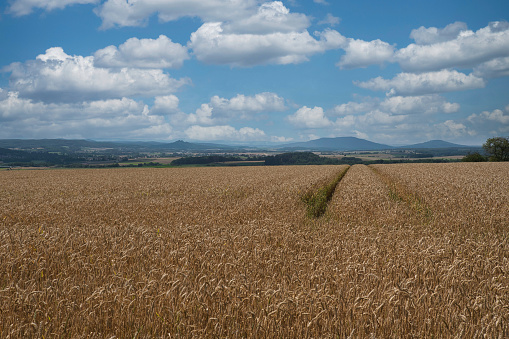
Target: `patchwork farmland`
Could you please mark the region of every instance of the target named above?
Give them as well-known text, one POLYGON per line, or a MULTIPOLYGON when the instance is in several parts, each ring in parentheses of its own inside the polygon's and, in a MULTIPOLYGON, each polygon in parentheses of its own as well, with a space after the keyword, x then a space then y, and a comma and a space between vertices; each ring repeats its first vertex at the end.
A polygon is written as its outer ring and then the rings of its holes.
POLYGON ((449 164, 421 164, 212 168, 154 168, 12 171, 0 171, 0 337, 136 338, 170 337, 191 338, 214 337, 391 338, 414 337, 494 338, 509 337, 509 163, 457 163, 449 164), (324 204, 321 213, 310 213, 310 204, 324 204))

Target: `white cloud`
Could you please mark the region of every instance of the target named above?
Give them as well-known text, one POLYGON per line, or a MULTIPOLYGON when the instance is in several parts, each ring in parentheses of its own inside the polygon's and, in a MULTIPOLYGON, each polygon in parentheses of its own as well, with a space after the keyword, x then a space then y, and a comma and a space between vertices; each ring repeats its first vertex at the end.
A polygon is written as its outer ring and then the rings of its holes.
POLYGON ((495 109, 492 111, 484 111, 479 114, 471 114, 463 123, 468 126, 467 131, 472 135, 478 136, 479 143, 483 142, 488 138, 496 136, 506 136, 509 132, 509 104, 503 109, 495 109))
POLYGON ((68 55, 59 47, 47 49, 46 54, 40 55, 34 60, 23 63, 14 63, 4 69, 11 73, 10 85, 13 90, 19 92, 20 96, 47 102, 69 102, 84 101, 135 96, 143 96, 147 97, 170 94, 189 82, 186 78, 178 80, 174 79, 159 69, 144 69, 123 68, 116 70, 94 67, 94 57, 72 56, 68 55))
MULTIPOLYGON (((506 135, 509 130, 509 105, 504 109, 496 109, 492 111, 486 111, 479 114, 473 114, 467 119, 462 118, 456 119, 444 119, 443 111, 460 109, 458 104, 448 103, 436 95, 414 100, 412 104, 408 106, 394 105, 393 97, 380 103, 376 109, 368 112, 355 115, 340 116, 333 124, 334 135, 351 135, 358 132, 368 136, 370 140, 388 144, 395 143, 414 143, 418 140, 442 139, 463 144, 480 144, 489 137, 496 135, 506 135), (417 111, 423 114, 417 114, 413 111, 403 115, 411 106, 416 106, 417 111), (397 108, 395 114, 389 110, 382 110, 389 108, 397 108), (425 106, 427 101, 431 106, 428 110, 425 106)), ((409 96, 400 99, 408 100, 409 96)))
POLYGON ((165 96, 159 96, 155 97, 154 103, 154 107, 152 109, 153 112, 159 113, 166 114, 179 111, 178 110, 179 102, 179 98, 174 95, 169 95, 165 96))
POLYGON ((343 116, 348 115, 366 112, 375 109, 380 103, 375 99, 370 99, 362 102, 349 102, 345 104, 341 104, 334 107, 331 112, 335 115, 343 116))
POLYGON ((92 4, 99 3, 101 0, 13 0, 8 8, 7 12, 16 16, 22 16, 30 14, 36 8, 40 8, 44 10, 49 11, 57 9, 62 9, 68 6, 76 4, 92 4))
POLYGON ((207 141, 212 140, 220 140, 243 141, 261 141, 266 139, 266 133, 257 128, 245 127, 238 129, 238 130, 233 127, 228 125, 212 126, 206 127, 195 125, 188 128, 185 133, 190 139, 207 141))
POLYGON ((366 98, 361 102, 350 102, 335 106, 331 111, 332 114, 341 116, 352 115, 356 115, 360 113, 365 113, 377 110, 397 115, 416 114, 449 113, 453 113, 458 111, 461 106, 457 103, 452 103, 448 102, 441 96, 434 94, 435 95, 413 96, 396 96, 388 97, 381 101, 375 98, 366 98))
POLYGON ((2 97, 0 101, 0 120, 3 124, 7 121, 26 119, 36 115, 44 113, 45 110, 48 110, 48 107, 42 103, 33 103, 32 101, 19 98, 18 92, 2 92, 2 97))
POLYGON ((410 37, 415 40, 418 45, 427 45, 453 40, 457 38, 462 31, 467 31, 467 25, 462 22, 456 22, 446 26, 446 27, 441 29, 434 27, 426 28, 422 26, 418 29, 412 30, 410 37))
POLYGON ((388 97, 383 100, 368 97, 359 102, 350 102, 338 105, 326 112, 318 106, 312 109, 305 106, 300 109, 294 114, 287 117, 288 121, 297 127, 305 129, 315 128, 329 131, 333 135, 343 135, 370 136, 365 139, 387 143, 388 136, 394 137, 394 141, 398 142, 398 138, 412 140, 417 135, 424 135, 424 130, 428 136, 433 136, 433 129, 437 119, 441 118, 444 114, 456 112, 460 109, 459 104, 449 102, 444 98, 438 95, 425 95, 427 96, 388 97), (331 120, 331 116, 338 116, 335 120, 331 120))
POLYGON ((347 52, 341 58, 337 65, 342 69, 364 68, 376 64, 380 65, 392 59, 395 47, 378 39, 371 41, 367 41, 352 39, 348 39, 348 43, 344 49, 347 52))
POLYGON ((311 128, 322 128, 331 126, 332 122, 325 116, 323 108, 319 107, 309 108, 303 105, 295 114, 288 116, 288 121, 294 125, 298 127, 311 128))
POLYGON ((409 73, 401 73, 392 79, 388 80, 381 77, 378 77, 365 82, 356 82, 355 84, 360 87, 376 91, 387 91, 389 95, 418 95, 458 91, 480 88, 485 87, 485 81, 472 74, 466 75, 460 72, 453 70, 443 70, 441 71, 417 74, 409 73))
POLYGON ((258 7, 257 13, 249 17, 237 19, 223 25, 224 33, 249 34, 267 34, 275 32, 284 33, 304 31, 310 24, 310 22, 306 15, 297 13, 290 13, 289 9, 285 7, 281 1, 266 2, 258 7))
POLYGON ((398 96, 389 97, 380 103, 380 109, 394 114, 421 114, 444 113, 454 113, 460 110, 460 105, 457 103, 452 103, 448 102, 442 97, 438 95, 428 95, 424 96, 406 96, 408 97, 398 96))
POLYGON ((356 117, 359 123, 365 125, 363 124, 372 125, 392 125, 403 121, 408 117, 405 115, 395 115, 378 110, 374 110, 362 115, 356 117))
MULTIPOLYGON (((332 116, 338 116, 331 126, 327 127, 331 134, 344 136, 349 135, 360 136, 367 136, 366 139, 388 144, 395 143, 415 143, 415 140, 446 139, 456 138, 450 131, 448 136, 445 132, 455 128, 455 135, 459 135, 460 128, 449 122, 444 126, 442 120, 447 114, 460 111, 459 103, 449 102, 438 94, 419 96, 393 96, 382 99, 369 97, 364 97, 358 102, 350 102, 338 105, 327 112, 332 116)), ((467 128, 466 135, 475 129, 467 128)), ((453 121, 458 124, 462 124, 462 121, 453 121)))
POLYGON ((474 68, 473 74, 476 76, 486 78, 494 78, 506 76, 509 76, 509 57, 503 57, 488 61, 479 65, 474 68))
POLYGON ((339 24, 341 20, 339 17, 336 17, 334 16, 330 13, 328 13, 324 19, 318 22, 319 25, 326 25, 335 26, 339 24))
POLYGON ((312 0, 316 3, 319 4, 328 5, 329 3, 325 0, 312 0))
POLYGON ((360 131, 355 130, 352 132, 354 132, 356 137, 359 138, 369 140, 369 138, 368 134, 364 133, 360 131))
POLYGON ((212 113, 213 109, 210 105, 206 104, 202 104, 200 108, 198 108, 194 114, 189 114, 186 122, 189 124, 202 124, 209 125, 214 124, 214 121, 212 117, 212 113))
POLYGON ((135 1, 121 0, 106 0, 95 12, 103 20, 102 28, 105 29, 117 26, 138 26, 146 24, 149 17, 156 13, 160 21, 165 22, 176 20, 183 17, 198 17, 205 21, 221 21, 230 20, 238 18, 243 19, 255 12, 256 8, 257 0, 167 0, 163 1, 157 0, 139 0, 135 1))
POLYGON ((352 115, 347 115, 337 119, 334 124, 335 127, 341 129, 347 129, 355 125, 357 121, 357 120, 356 116, 352 115))
POLYGON ((209 105, 214 109, 214 113, 216 116, 240 118, 245 119, 249 118, 254 114, 265 112, 283 111, 287 109, 285 105, 285 100, 274 93, 264 92, 265 93, 260 93, 253 96, 247 96, 240 94, 230 99, 221 98, 217 96, 212 97, 209 105))
POLYGON ((0 138, 15 138, 21 135, 28 138, 56 138, 60 137, 87 138, 102 138, 121 137, 125 139, 133 138, 156 139, 166 139, 171 137, 172 128, 165 120, 163 116, 152 114, 147 106, 142 102, 126 98, 83 102, 77 103, 51 103, 35 102, 29 99, 20 98, 17 92, 10 92, 0 98, 0 138))
POLYGON ((475 135, 476 133, 475 132, 468 129, 464 124, 450 120, 445 121, 445 122, 438 124, 435 125, 436 130, 443 136, 447 136, 448 137, 452 136, 455 137, 459 137, 469 135, 475 135))
MULTIPOLYGON (((501 124, 508 125, 509 123, 509 114, 504 114, 504 113, 501 109, 496 109, 490 113, 488 112, 483 112, 483 115, 486 119, 497 122, 501 124)), ((509 111, 507 106, 506 109, 506 113, 508 113, 509 111)))
POLYGON ((489 121, 504 125, 509 125, 509 105, 505 107, 505 112, 500 109, 496 109, 491 112, 487 111, 483 111, 480 115, 472 114, 474 115, 469 116, 468 120, 473 123, 479 123, 489 121))
POLYGON ((289 64, 307 61, 314 54, 324 52, 329 49, 339 48, 346 39, 336 31, 328 30, 316 33, 320 40, 313 39, 307 31, 301 32, 291 32, 283 33, 279 32, 267 34, 245 34, 225 33, 221 23, 206 23, 191 35, 191 40, 189 44, 198 60, 211 64, 227 64, 244 67, 265 64, 289 64))
POLYGON ((281 136, 282 137, 276 136, 272 136, 271 139, 272 142, 280 143, 284 143, 293 141, 294 140, 293 138, 289 138, 281 136))
POLYGON ((205 22, 196 32, 192 33, 188 47, 192 49, 198 60, 211 64, 228 64, 232 66, 246 67, 265 64, 293 64, 308 61, 310 56, 331 49, 337 49, 345 43, 346 39, 336 31, 329 29, 315 33, 313 38, 306 29, 310 25, 310 21, 306 15, 297 13, 290 13, 289 9, 285 7, 281 1, 274 1, 261 4, 252 15, 227 21, 205 22))
POLYGON ((170 118, 173 124, 180 126, 199 125, 224 125, 228 123, 232 120, 248 120, 256 118, 267 118, 260 113, 280 112, 288 109, 285 105, 285 100, 274 93, 265 92, 250 96, 239 94, 229 99, 213 96, 208 103, 203 104, 193 113, 187 114, 178 111, 178 99, 171 96, 169 99, 156 97, 154 108, 151 110, 154 112, 171 113, 170 118), (173 100, 177 100, 176 104, 173 100), (168 104, 165 103, 169 100, 168 104))
POLYGON ((156 39, 143 39, 131 38, 117 48, 116 46, 109 46, 103 49, 96 51, 94 55, 94 65, 97 67, 114 67, 121 68, 125 67, 140 68, 177 68, 181 67, 184 61, 189 59, 187 48, 177 43, 172 42, 168 37, 161 35, 156 39))
POLYGON ((464 30, 460 23, 455 23, 449 31, 446 27, 443 31, 438 30, 433 34, 433 29, 427 29, 421 28, 417 31, 413 31, 413 35, 419 43, 430 42, 431 44, 422 45, 420 44, 412 44, 395 52, 395 59, 405 71, 416 72, 431 71, 454 67, 458 68, 463 67, 469 68, 491 60, 509 55, 509 23, 505 22, 494 22, 475 32, 468 30, 464 30), (458 33, 456 38, 447 41, 456 33, 458 33))

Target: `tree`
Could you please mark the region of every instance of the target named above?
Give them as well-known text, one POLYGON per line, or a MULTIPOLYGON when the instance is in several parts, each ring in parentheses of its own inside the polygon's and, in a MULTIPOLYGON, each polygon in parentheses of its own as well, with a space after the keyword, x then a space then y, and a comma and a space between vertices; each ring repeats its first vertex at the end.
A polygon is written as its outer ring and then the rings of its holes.
POLYGON ((509 138, 499 137, 489 138, 483 145, 484 150, 488 155, 490 161, 509 161, 509 138))
POLYGON ((473 153, 469 153, 465 156, 462 159, 463 162, 482 162, 487 161, 486 157, 477 152, 473 153))

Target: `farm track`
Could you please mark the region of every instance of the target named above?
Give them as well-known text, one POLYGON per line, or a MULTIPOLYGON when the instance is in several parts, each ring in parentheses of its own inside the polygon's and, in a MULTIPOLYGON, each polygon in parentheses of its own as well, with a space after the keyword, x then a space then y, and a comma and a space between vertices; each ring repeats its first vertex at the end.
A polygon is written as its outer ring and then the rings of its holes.
POLYGON ((346 174, 350 167, 349 165, 341 170, 338 174, 336 174, 332 180, 321 185, 316 188, 312 189, 307 192, 302 196, 302 200, 306 203, 307 207, 307 215, 312 218, 318 218, 322 216, 326 211, 328 204, 332 197, 335 191, 337 186, 342 179, 346 174))
POLYGON ((388 188, 388 193, 390 198, 396 201, 400 201, 406 203, 409 208, 412 209, 421 223, 427 224, 431 223, 434 217, 432 209, 426 204, 421 196, 417 192, 410 189, 402 183, 391 177, 390 174, 382 172, 376 167, 371 166, 370 169, 374 171, 377 175, 388 188))
POLYGON ((371 165, 378 171, 384 175, 388 176, 413 192, 418 192, 420 201, 426 206, 433 211, 433 224, 437 227, 443 227, 460 232, 465 230, 478 232, 495 231, 508 225, 509 215, 509 169, 506 163, 456 163, 452 164, 409 164, 404 166, 384 165, 371 165))
POLYGON ((420 225, 422 221, 419 214, 412 206, 412 201, 416 196, 410 192, 401 185, 399 185, 387 176, 383 176, 368 166, 364 165, 354 165, 337 187, 337 192, 330 205, 330 216, 333 220, 348 224, 373 226, 373 224, 381 226, 411 226, 420 225))
POLYGON ((323 218, 309 219, 301 195, 329 183, 343 168, 335 166, 304 166, 284 167, 25 171, 0 173, 0 338, 61 337, 133 337, 144 338, 175 337, 185 338, 244 337, 358 338, 509 337, 509 211, 507 205, 509 197, 509 164, 467 164, 433 166, 421 165, 374 165, 379 175, 367 166, 353 165, 337 186, 323 218), (434 213, 428 221, 410 203, 414 194, 434 213), (391 190, 390 183, 397 183, 403 191, 391 190))

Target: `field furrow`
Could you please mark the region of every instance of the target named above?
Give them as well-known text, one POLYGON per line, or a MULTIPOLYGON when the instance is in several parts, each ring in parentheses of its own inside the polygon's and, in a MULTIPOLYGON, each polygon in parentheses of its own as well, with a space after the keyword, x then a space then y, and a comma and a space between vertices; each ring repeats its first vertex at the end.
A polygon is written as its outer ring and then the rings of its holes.
POLYGON ((508 225, 509 215, 509 168, 506 163, 456 163, 454 164, 408 164, 404 166, 390 165, 373 165, 376 169, 400 183, 419 195, 425 205, 429 206, 434 211, 435 225, 442 227, 461 229, 472 231, 486 231, 500 228, 508 225))
POLYGON ((487 164, 401 165, 352 166, 338 184, 323 217, 309 218, 302 197, 332 182, 347 166, 319 166, 155 169, 0 171, 0 337, 144 338, 165 337, 197 338, 210 337, 364 338, 509 337, 509 197, 508 164, 487 164), (430 209, 432 217, 426 217, 419 205, 430 209))

